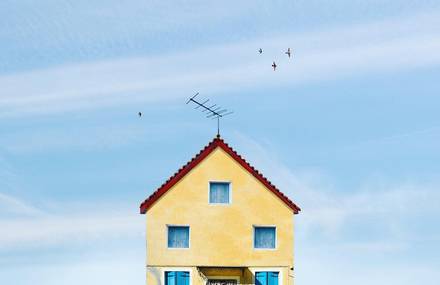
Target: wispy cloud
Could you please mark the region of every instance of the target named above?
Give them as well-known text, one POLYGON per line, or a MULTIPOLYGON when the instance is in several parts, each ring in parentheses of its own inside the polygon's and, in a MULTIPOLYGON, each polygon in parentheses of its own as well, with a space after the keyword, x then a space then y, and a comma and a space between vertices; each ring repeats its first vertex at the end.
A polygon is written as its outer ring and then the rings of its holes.
MULTIPOLYGON (((405 248, 402 244, 407 244, 420 238, 407 223, 411 219, 407 213, 411 213, 412 217, 431 215, 436 216, 440 215, 440 209, 437 204, 440 200, 440 196, 435 185, 402 181, 391 183, 379 183, 375 181, 364 181, 359 188, 347 190, 335 189, 332 183, 316 172, 305 172, 298 169, 298 173, 286 166, 277 156, 276 152, 272 152, 269 145, 262 145, 243 135, 237 133, 239 144, 252 162, 257 166, 281 189, 302 207, 302 211, 298 219, 298 230, 308 238, 315 235, 335 241, 342 240, 342 246, 360 249, 376 249, 380 250, 405 248), (369 232, 369 240, 361 243, 357 240, 352 240, 343 234, 351 231, 353 226, 369 232), (380 233, 373 232, 380 228, 380 233)), ((424 238, 429 238, 425 235, 438 236, 437 230, 429 231, 422 234, 424 238)), ((426 230, 431 228, 425 227, 426 230)))
POLYGON ((409 18, 357 26, 299 35, 290 35, 269 39, 258 39, 251 42, 203 48, 193 51, 153 57, 122 59, 65 66, 49 69, 8 75, 0 77, 2 92, 0 99, 0 116, 7 116, 60 112, 68 110, 95 108, 142 102, 156 102, 186 98, 196 90, 209 90, 210 93, 217 94, 228 91, 297 84, 326 80, 331 80, 371 73, 377 73, 433 66, 440 64, 440 56, 438 52, 440 47, 439 32, 435 28, 439 23, 438 12, 409 18), (294 47, 295 57, 289 63, 282 53, 287 44, 294 47), (271 71, 270 64, 273 60, 278 60, 279 67, 277 72, 271 71), (265 46, 265 52, 261 57, 254 52, 260 46, 265 46))
MULTIPOLYGON (((24 153, 46 151, 48 150, 53 151, 71 149, 88 151, 100 149, 105 149, 124 146, 133 143, 138 142, 143 140, 154 132, 151 127, 145 127, 138 125, 119 125, 121 126, 102 127, 104 126, 85 127, 79 128, 74 126, 69 128, 64 128, 60 129, 54 128, 50 130, 44 129, 40 129, 20 131, 5 135, 0 138, 0 142, 3 149, 9 153, 24 153)), ((136 115, 133 112, 133 117, 136 115)))
POLYGON ((140 215, 124 213, 84 213, 77 215, 57 215, 29 218, 12 219, 8 220, 0 219, 0 225, 3 230, 0 239, 0 245, 2 249, 8 249, 28 247, 37 247, 70 244, 77 242, 93 242, 101 240, 107 240, 124 237, 142 236, 144 229, 142 221, 139 217, 140 215))
POLYGON ((138 214, 135 209, 127 210, 129 208, 119 207, 117 210, 114 206, 101 204, 91 208, 83 205, 79 208, 72 204, 65 205, 61 208, 46 210, 38 209, 14 197, 3 194, 0 194, 0 205, 3 211, 0 213, 0 250, 12 250, 18 248, 40 247, 44 246, 49 247, 56 245, 63 245, 81 242, 93 242, 97 241, 140 236, 144 235, 143 219, 144 217, 138 214), (6 209, 8 213, 3 212, 6 209))
POLYGON ((25 202, 10 195, 4 194, 5 193, 0 193, 0 218, 3 216, 8 215, 12 215, 17 216, 15 215, 24 216, 29 216, 38 215, 42 214, 42 211, 35 207, 25 202))
POLYGON ((295 220, 295 269, 294 274, 295 282, 303 284, 336 283, 345 285, 352 284, 406 284, 420 283, 434 285, 439 277, 438 264, 430 260, 425 261, 426 257, 432 255, 432 251, 438 251, 439 229, 431 225, 438 223, 440 194, 436 185, 406 181, 395 181, 391 183, 380 183, 376 181, 363 181, 360 187, 353 189, 336 189, 330 178, 320 174, 318 170, 310 171, 290 168, 284 164, 281 155, 272 149, 270 144, 262 144, 238 132, 235 136, 237 143, 237 149, 241 152, 276 185, 303 208, 295 220))
MULTIPOLYGON (((2 263, 0 257, 0 274, 3 280, 12 280, 15 285, 26 285, 34 283, 37 279, 39 284, 52 285, 63 283, 64 285, 85 284, 83 285, 102 284, 116 285, 125 284, 141 284, 145 283, 145 251, 140 251, 128 246, 123 248, 117 248, 113 245, 109 245, 103 249, 92 249, 88 253, 73 257, 60 256, 54 257, 47 261, 29 262, 24 262, 19 265, 11 266, 11 261, 6 259, 2 263)), ((27 253, 23 260, 30 260, 29 255, 27 253)))
MULTIPOLYGON (((137 109, 130 113, 132 121, 128 122, 123 122, 123 117, 120 122, 110 125, 105 121, 93 122, 86 126, 73 123, 69 125, 65 123, 61 124, 54 123, 45 125, 40 124, 32 128, 20 129, 16 129, 12 130, 0 137, 0 150, 10 154, 24 154, 44 152, 55 152, 68 150, 91 151, 100 151, 126 147, 134 145, 146 144, 171 137, 181 130, 187 130, 194 126, 189 123, 181 122, 176 123, 162 122, 151 122, 145 114, 142 119, 137 118, 137 109)), ((0 177, 5 176, 5 180, 0 180, 0 184, 6 181, 9 172, 7 166, 1 169, 2 163, 0 156, 0 177)))

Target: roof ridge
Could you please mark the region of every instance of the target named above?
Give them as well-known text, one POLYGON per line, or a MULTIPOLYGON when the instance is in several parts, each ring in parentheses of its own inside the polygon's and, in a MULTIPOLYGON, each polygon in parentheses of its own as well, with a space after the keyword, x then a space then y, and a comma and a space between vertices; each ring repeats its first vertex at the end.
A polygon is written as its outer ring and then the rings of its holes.
POLYGON ((273 184, 261 173, 256 169, 231 147, 219 136, 217 136, 209 143, 203 149, 171 176, 155 191, 146 199, 140 204, 140 213, 143 214, 166 192, 181 179, 216 148, 220 147, 256 178, 291 208, 296 215, 301 209, 293 202, 273 184))

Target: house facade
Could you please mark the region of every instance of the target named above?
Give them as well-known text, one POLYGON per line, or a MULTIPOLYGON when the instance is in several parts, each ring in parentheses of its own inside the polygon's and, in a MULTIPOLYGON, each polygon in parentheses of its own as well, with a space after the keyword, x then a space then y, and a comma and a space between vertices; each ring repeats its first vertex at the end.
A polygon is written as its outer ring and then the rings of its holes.
POLYGON ((147 285, 226 285, 245 284, 270 285, 293 285, 294 271, 294 215, 301 210, 220 138, 216 137, 213 141, 169 179, 141 204, 140 212, 146 215, 147 269, 147 285))

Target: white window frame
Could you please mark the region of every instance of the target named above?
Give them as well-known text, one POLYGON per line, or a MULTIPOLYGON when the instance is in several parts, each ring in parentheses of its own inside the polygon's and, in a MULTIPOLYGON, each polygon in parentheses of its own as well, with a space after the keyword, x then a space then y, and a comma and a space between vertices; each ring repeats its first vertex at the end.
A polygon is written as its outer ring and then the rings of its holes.
POLYGON ((277 226, 275 225, 253 225, 253 235, 252 246, 254 250, 277 250, 278 248, 278 243, 277 230, 277 226), (274 228, 275 230, 275 247, 273 248, 256 248, 255 246, 255 242, 256 228, 274 228))
POLYGON ((232 204, 232 183, 231 181, 219 180, 210 180, 208 183, 208 203, 209 205, 228 206, 232 204), (229 199, 228 203, 220 203, 210 202, 210 196, 211 190, 210 192, 211 187, 211 183, 225 183, 229 184, 229 199))
POLYGON ((278 276, 279 280, 278 285, 283 285, 283 268, 279 267, 268 267, 266 268, 251 268, 250 270, 252 273, 253 278, 252 283, 253 284, 255 285, 256 283, 256 272, 278 272, 278 276))
POLYGON ((191 228, 190 226, 186 224, 182 225, 178 224, 167 224, 166 227, 166 248, 172 250, 187 250, 191 248, 191 228), (169 234, 169 227, 188 227, 188 247, 170 247, 168 246, 169 234))
POLYGON ((192 283, 193 269, 190 267, 164 267, 162 268, 161 269, 161 283, 162 285, 166 285, 165 281, 165 276, 166 272, 173 272, 175 271, 186 272, 184 271, 189 272, 189 285, 192 285, 192 283))

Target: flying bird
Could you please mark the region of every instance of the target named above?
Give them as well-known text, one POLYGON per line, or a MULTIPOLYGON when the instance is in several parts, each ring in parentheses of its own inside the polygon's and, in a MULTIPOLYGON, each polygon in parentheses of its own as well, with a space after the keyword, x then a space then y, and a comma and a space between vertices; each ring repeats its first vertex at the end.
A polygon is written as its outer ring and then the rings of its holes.
POLYGON ((263 51, 261 47, 258 51, 260 55, 261 54, 262 54, 263 51))
POLYGON ((140 112, 138 112, 138 116, 141 117, 142 115, 142 113, 140 112))
POLYGON ((277 66, 275 62, 273 60, 273 62, 272 66, 274 71, 275 71, 277 66))
POLYGON ((287 54, 290 59, 291 55, 291 50, 289 47, 285 53, 286 54, 287 54))

